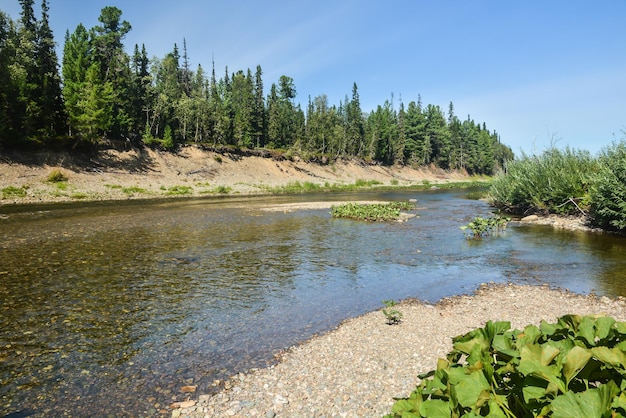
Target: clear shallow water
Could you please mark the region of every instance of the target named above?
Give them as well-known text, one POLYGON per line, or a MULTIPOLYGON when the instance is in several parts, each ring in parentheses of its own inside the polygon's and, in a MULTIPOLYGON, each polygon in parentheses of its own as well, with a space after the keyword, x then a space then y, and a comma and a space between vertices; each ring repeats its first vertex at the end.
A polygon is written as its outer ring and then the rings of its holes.
POLYGON ((554 230, 550 227, 510 226, 501 238, 467 242, 458 227, 478 215, 487 216, 491 209, 483 202, 465 199, 464 192, 388 192, 351 194, 117 204, 54 207, 37 211, 4 209, 0 231, 0 416, 18 411, 25 415, 118 416, 152 416, 173 401, 185 398, 178 389, 187 384, 198 385, 198 393, 210 393, 212 380, 271 363, 276 352, 337 325, 344 319, 381 307, 381 300, 413 297, 432 302, 446 296, 471 292, 482 282, 548 283, 583 293, 626 295, 626 242, 623 238, 554 230), (403 200, 417 197, 419 217, 404 223, 365 223, 331 218, 327 209, 284 213, 260 211, 262 205, 300 201, 362 199, 403 200))

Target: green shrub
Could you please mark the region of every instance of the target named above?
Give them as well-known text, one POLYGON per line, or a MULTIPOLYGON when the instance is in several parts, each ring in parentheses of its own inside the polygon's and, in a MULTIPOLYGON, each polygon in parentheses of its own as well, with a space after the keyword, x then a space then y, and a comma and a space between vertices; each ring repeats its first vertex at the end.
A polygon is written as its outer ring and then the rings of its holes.
POLYGON ((578 151, 568 148, 561 150, 554 148, 550 148, 540 155, 534 155, 530 156, 523 154, 521 159, 512 161, 507 164, 505 173, 499 175, 493 180, 489 193, 491 204, 512 213, 538 212, 564 214, 575 214, 588 209, 590 188, 598 167, 597 161, 586 151, 578 151))
POLYGON ((387 417, 554 417, 626 417, 626 322, 617 322, 611 317, 566 315, 553 324, 542 321, 540 326, 528 325, 522 330, 511 330, 508 322, 487 322, 485 326, 453 339, 453 349, 446 358, 438 361, 436 369, 420 376, 421 382, 408 398, 398 399, 387 417))
POLYGON ((600 169, 592 192, 591 203, 591 209, 592 223, 602 228, 612 230, 626 230, 626 142, 622 141, 620 143, 616 143, 601 152, 599 159, 600 169))
POLYGON ((222 194, 227 194, 231 192, 232 190, 233 189, 227 186, 220 185, 216 187, 215 192, 215 193, 222 194))
POLYGON ((53 183, 64 182, 68 180, 68 178, 62 171, 58 169, 54 169, 48 175, 46 180, 53 183))

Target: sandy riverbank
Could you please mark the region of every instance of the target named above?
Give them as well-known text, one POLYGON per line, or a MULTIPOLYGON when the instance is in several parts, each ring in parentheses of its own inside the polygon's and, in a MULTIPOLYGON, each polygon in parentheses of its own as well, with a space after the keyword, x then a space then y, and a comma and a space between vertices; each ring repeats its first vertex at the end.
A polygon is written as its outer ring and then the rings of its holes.
POLYGON ((608 314, 621 321, 626 320, 626 300, 592 296, 583 296, 542 286, 494 285, 481 287, 473 296, 460 296, 446 299, 435 305, 425 304, 418 301, 405 301, 398 307, 404 316, 400 325, 387 326, 382 312, 377 311, 346 321, 336 329, 289 350, 277 365, 235 376, 226 385, 226 389, 214 396, 196 394, 190 400, 191 407, 174 409, 172 417, 379 417, 389 412, 395 397, 407 397, 418 382, 417 375, 435 368, 437 359, 444 356, 451 348, 451 338, 483 325, 489 320, 509 320, 513 327, 521 328, 530 323, 538 324, 543 319, 551 323, 564 314, 608 314))
POLYGON ((193 146, 187 146, 175 154, 147 149, 132 149, 124 151, 107 150, 91 156, 44 152, 25 154, 0 155, 0 205, 19 203, 55 202, 78 200, 110 200, 159 198, 171 196, 243 195, 264 194, 273 189, 297 182, 321 185, 353 185, 357 180, 374 181, 382 185, 406 186, 468 181, 468 177, 463 173, 446 171, 433 168, 416 169, 403 166, 384 167, 379 165, 369 165, 352 160, 323 164, 305 162, 295 158, 291 160, 279 160, 267 157, 230 154, 219 154, 193 146), (58 170, 67 177, 67 181, 59 183, 47 181, 49 174, 58 170))

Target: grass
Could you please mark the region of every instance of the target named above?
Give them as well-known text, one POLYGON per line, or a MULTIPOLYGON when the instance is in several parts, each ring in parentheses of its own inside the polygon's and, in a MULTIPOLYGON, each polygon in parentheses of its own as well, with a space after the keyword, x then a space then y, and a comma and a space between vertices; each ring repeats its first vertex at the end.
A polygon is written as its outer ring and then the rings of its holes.
POLYGON ((53 183, 66 182, 68 179, 67 175, 66 175, 59 169, 53 169, 49 174, 46 179, 46 181, 53 183))
POLYGON ((8 186, 6 187, 1 189, 2 199, 21 197, 25 197, 27 193, 28 186, 17 187, 13 186, 8 186))
MULTIPOLYGON (((315 183, 294 181, 283 186, 271 187, 260 185, 262 186, 256 186, 270 194, 298 194, 310 192, 345 192, 356 191, 371 188, 375 188, 378 190, 426 190, 432 188, 434 184, 426 180, 421 183, 402 185, 397 181, 391 181, 388 186, 377 180, 371 180, 357 179, 353 184, 342 184, 325 182, 323 185, 315 183)), ((435 186, 440 189, 456 189, 479 188, 485 188, 489 187, 491 183, 491 179, 474 180, 461 182, 439 183, 435 186)))
POLYGON ((187 195, 192 193, 194 189, 190 186, 173 186, 171 187, 166 189, 166 195, 187 195))
POLYGON ((530 212, 553 213, 564 215, 577 213, 589 204, 590 187, 593 183, 595 174, 599 168, 598 162, 586 151, 579 151, 568 148, 562 150, 555 148, 551 148, 538 155, 530 155, 523 154, 520 159, 510 162, 506 168, 506 173, 495 178, 492 183, 489 194, 491 201, 493 205, 510 213, 526 213, 530 212))

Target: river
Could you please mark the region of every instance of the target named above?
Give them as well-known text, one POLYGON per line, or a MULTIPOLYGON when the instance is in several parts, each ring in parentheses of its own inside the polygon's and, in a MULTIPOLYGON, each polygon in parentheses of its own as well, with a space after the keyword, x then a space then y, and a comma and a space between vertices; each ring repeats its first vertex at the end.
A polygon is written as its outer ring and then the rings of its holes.
POLYGON ((626 240, 605 234, 559 231, 547 227, 513 224, 498 238, 466 240, 460 228, 475 216, 490 216, 491 208, 483 201, 468 199, 465 191, 399 191, 264 197, 103 203, 0 208, 0 416, 159 416, 173 401, 187 398, 182 386, 197 386, 197 394, 214 392, 213 382, 247 369, 269 365, 281 350, 337 326, 342 320, 382 307, 382 300, 412 298, 433 302, 447 296, 470 293, 484 282, 547 283, 577 292, 626 297, 626 240), (417 217, 403 223, 369 223, 331 218, 328 209, 265 212, 264 206, 307 201, 401 200, 417 199, 417 217))

